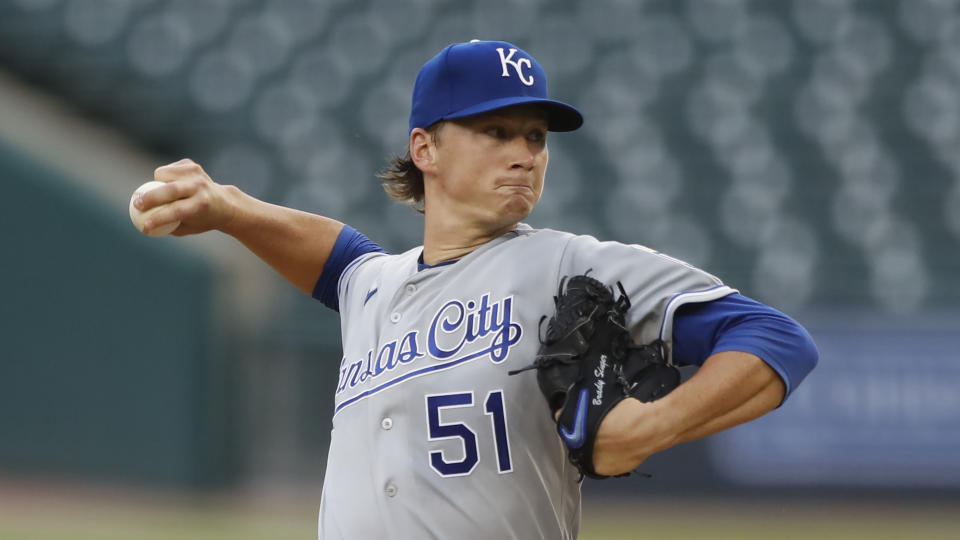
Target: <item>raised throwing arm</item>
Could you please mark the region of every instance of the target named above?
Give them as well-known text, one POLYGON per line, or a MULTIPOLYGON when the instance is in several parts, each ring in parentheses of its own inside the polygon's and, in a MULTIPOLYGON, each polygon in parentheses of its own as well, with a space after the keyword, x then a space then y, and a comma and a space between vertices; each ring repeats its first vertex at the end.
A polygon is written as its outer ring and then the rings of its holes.
POLYGON ((178 220, 182 223, 172 234, 179 236, 197 234, 212 230, 219 230, 234 237, 304 293, 311 294, 344 224, 336 220, 264 202, 246 194, 234 186, 218 184, 196 163, 187 158, 177 162, 157 168, 154 175, 156 180, 168 185, 144 193, 134 205, 142 211, 165 204, 162 209, 153 214, 146 224, 146 231, 178 220))

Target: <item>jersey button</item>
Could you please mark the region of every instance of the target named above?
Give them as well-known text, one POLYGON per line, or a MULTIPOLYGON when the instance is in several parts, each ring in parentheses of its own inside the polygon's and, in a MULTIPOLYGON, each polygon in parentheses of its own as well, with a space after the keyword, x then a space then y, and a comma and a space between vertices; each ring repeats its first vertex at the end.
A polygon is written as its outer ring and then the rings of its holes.
POLYGON ((387 484, 384 491, 388 497, 394 497, 397 493, 397 488, 395 485, 391 484, 387 484))
POLYGON ((412 294, 416 292, 416 286, 413 284, 410 284, 406 285, 405 289, 408 294, 412 294))
POLYGON ((390 316, 390 318, 391 322, 395 323, 399 322, 401 318, 401 314, 398 312, 393 312, 390 316))
POLYGON ((382 429, 386 430, 390 430, 392 428, 393 424, 392 419, 388 417, 382 419, 381 424, 382 429))

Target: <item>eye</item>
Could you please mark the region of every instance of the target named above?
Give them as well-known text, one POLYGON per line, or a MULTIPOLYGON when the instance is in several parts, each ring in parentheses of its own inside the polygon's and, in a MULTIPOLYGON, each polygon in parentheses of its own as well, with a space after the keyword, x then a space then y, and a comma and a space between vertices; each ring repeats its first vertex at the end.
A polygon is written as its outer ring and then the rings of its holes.
POLYGON ((547 136, 547 131, 544 129, 535 129, 530 131, 527 135, 527 140, 530 142, 540 143, 545 141, 547 136))
POLYGON ((484 129, 484 133, 489 136, 497 139, 501 139, 506 138, 506 130, 502 126, 492 125, 493 126, 488 126, 484 129))

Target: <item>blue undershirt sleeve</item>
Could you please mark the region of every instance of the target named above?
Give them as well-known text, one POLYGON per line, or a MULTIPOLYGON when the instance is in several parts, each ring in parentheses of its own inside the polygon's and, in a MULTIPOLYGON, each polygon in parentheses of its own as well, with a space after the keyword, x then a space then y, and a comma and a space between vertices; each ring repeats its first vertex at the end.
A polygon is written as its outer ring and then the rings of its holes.
POLYGON ((339 300, 337 286, 341 275, 346 267, 359 256, 372 252, 386 252, 381 247, 348 225, 344 225, 323 268, 322 272, 314 288, 312 296, 333 310, 339 312, 339 300))
POLYGON ((682 365, 701 365, 712 354, 727 351, 740 351, 754 354, 766 362, 782 379, 786 387, 784 401, 818 363, 819 354, 809 333, 793 319, 777 310, 747 297, 734 293, 723 298, 708 302, 687 304, 677 310, 673 323, 673 355, 675 363, 682 365))

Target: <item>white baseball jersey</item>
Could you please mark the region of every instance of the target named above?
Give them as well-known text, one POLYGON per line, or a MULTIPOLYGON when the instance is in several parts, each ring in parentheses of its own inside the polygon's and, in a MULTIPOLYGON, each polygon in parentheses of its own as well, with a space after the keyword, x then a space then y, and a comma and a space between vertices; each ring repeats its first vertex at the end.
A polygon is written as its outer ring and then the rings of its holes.
POLYGON ((555 311, 553 299, 562 276, 586 273, 610 285, 621 280, 633 304, 627 319, 637 343, 663 338, 670 348, 672 315, 680 304, 713 300, 734 292, 709 274, 648 249, 545 229, 537 231, 521 223, 517 229, 483 246, 454 263, 418 271, 419 247, 399 255, 368 252, 347 265, 338 284, 344 355, 340 365, 332 432, 319 519, 319 537, 326 540, 385 538, 567 539, 577 537, 580 512, 579 473, 569 462, 533 370, 509 377, 506 372, 531 364, 539 345, 539 320, 555 311))

